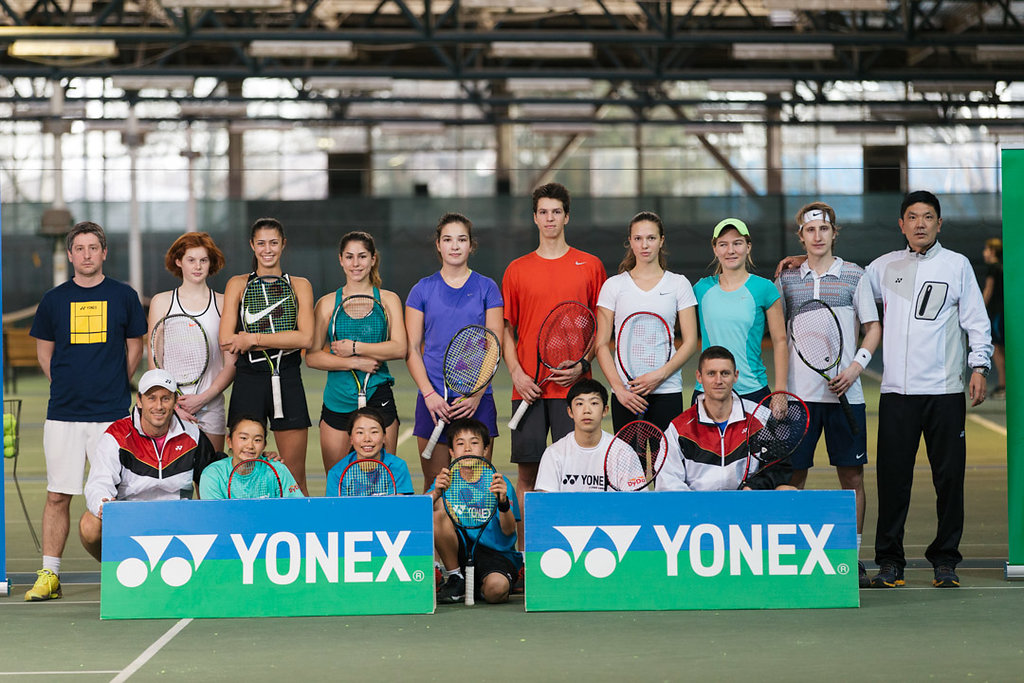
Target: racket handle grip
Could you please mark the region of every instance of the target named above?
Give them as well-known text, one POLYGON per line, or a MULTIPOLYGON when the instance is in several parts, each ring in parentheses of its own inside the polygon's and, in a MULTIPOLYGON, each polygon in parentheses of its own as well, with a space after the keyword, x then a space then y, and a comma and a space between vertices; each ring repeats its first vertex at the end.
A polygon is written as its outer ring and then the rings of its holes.
POLYGON ((359 393, 357 401, 358 408, 365 408, 367 405, 367 399, 365 394, 359 393))
POLYGON ((284 417, 280 376, 276 374, 271 375, 273 409, 274 409, 273 417, 276 419, 280 419, 284 417))
POLYGON ((525 400, 523 400, 518 407, 512 418, 508 424, 509 429, 513 430, 517 429, 520 422, 531 404, 525 400))
POLYGON ((465 568, 465 605, 472 606, 475 604, 475 566, 470 565, 465 568))
POLYGON ((429 439, 421 454, 422 459, 426 460, 430 460, 432 456, 432 452, 437 444, 441 434, 446 424, 445 421, 439 418, 429 439))
POLYGON ((853 434, 859 434, 860 430, 849 402, 847 396, 844 394, 839 397, 840 404, 853 434))

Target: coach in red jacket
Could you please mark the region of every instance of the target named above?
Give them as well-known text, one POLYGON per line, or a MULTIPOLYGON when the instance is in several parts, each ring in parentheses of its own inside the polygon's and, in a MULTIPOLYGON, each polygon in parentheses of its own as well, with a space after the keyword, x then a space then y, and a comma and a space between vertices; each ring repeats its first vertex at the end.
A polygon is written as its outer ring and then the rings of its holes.
MULTIPOLYGON (((696 377, 704 388, 704 393, 698 396, 696 403, 672 421, 667 431, 668 455, 657 482, 657 490, 736 490, 742 482, 747 465, 747 418, 757 405, 735 395, 732 390, 738 376, 732 352, 721 346, 711 346, 703 351, 699 359, 696 377)), ((745 489, 764 489, 793 488, 788 485, 792 467, 787 460, 760 472, 756 472, 757 460, 751 459, 751 474, 747 478, 745 489)))

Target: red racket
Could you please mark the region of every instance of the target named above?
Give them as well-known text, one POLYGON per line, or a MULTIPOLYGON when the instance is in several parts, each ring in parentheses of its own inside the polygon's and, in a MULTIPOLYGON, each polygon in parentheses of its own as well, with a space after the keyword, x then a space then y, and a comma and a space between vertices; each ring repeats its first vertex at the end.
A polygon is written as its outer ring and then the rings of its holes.
MULTIPOLYGON (((592 311, 585 305, 576 301, 567 301, 556 306, 545 318, 538 333, 537 352, 537 373, 534 379, 541 386, 552 377, 551 371, 542 379, 537 381, 542 365, 552 371, 571 367, 585 359, 592 346, 596 330, 596 320, 592 311)), ((508 424, 510 429, 515 430, 531 404, 524 399, 508 424)))

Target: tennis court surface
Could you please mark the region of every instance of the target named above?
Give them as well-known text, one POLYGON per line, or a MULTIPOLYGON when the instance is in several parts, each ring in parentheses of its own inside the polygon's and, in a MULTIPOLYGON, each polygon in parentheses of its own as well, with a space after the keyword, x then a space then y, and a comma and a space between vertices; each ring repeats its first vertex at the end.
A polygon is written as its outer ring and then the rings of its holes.
MULTIPOLYGON (((99 621, 98 564, 89 558, 72 532, 63 561, 64 599, 45 603, 24 603, 21 599, 40 564, 6 464, 6 524, 9 576, 15 584, 10 597, 0 599, 0 680, 280 680, 284 677, 406 680, 773 680, 1018 680, 1024 670, 1024 646, 1016 634, 1024 604, 1024 583, 1004 582, 1002 566, 1007 554, 1005 405, 992 401, 968 413, 967 516, 960 590, 931 589, 931 569, 921 557, 934 529, 934 498, 922 449, 917 468, 913 503, 907 526, 907 587, 890 590, 862 590, 860 609, 672 612, 525 613, 521 594, 506 605, 440 605, 434 615, 318 618, 99 621)), ((19 477, 37 531, 45 486, 40 440, 46 388, 41 376, 19 380, 19 396, 25 401, 19 477)), ((871 560, 874 528, 874 466, 867 466, 868 504, 861 558, 871 560)), ((324 491, 316 430, 312 430, 307 464, 314 496, 324 491)), ((836 488, 835 474, 820 465, 809 478, 808 487, 836 488)), ((494 460, 499 469, 512 476, 506 434, 497 443, 494 460)), ((870 444, 874 441, 877 382, 868 381, 870 444)), ((418 472, 415 439, 405 438, 398 453, 418 472)), ((413 406, 410 380, 399 377, 398 406, 413 406)), ((318 373, 306 373, 310 406, 319 404, 318 373)), ((507 378, 499 373, 498 396, 507 395, 507 378)), ((83 511, 80 497, 71 508, 73 521, 83 511)))

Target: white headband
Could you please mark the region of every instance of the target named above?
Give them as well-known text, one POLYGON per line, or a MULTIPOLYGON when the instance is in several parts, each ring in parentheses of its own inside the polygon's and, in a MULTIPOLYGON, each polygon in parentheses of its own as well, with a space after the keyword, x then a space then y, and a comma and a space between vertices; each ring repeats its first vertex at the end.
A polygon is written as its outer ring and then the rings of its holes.
POLYGON ((821 209, 814 209, 804 213, 802 217, 800 227, 801 229, 808 223, 814 220, 821 220, 826 223, 831 224, 827 213, 821 209))

